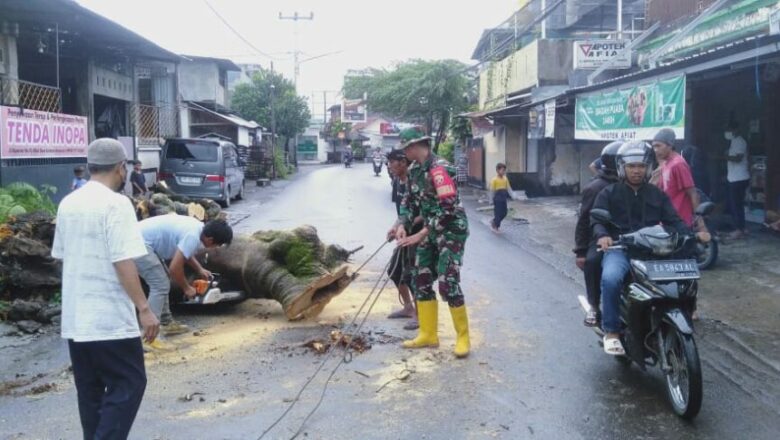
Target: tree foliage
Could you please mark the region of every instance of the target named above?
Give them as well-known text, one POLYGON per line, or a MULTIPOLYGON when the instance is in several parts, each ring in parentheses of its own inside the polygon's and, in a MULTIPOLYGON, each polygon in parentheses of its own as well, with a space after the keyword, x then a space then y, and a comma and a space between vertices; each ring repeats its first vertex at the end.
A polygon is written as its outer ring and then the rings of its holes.
POLYGON ((271 85, 273 85, 276 128, 276 133, 283 138, 290 139, 301 133, 308 127, 311 117, 309 108, 305 99, 297 95, 293 83, 279 73, 263 70, 254 74, 250 83, 238 85, 231 99, 232 108, 244 117, 255 121, 264 127, 271 128, 271 85))
POLYGON ((433 61, 416 59, 398 64, 392 69, 372 69, 368 75, 346 77, 343 89, 344 96, 348 99, 357 99, 367 92, 369 110, 408 122, 419 123, 435 136, 434 150, 438 150, 438 146, 446 133, 452 117, 467 109, 469 95, 473 89, 472 80, 467 76, 464 63, 453 60, 437 60, 433 61))

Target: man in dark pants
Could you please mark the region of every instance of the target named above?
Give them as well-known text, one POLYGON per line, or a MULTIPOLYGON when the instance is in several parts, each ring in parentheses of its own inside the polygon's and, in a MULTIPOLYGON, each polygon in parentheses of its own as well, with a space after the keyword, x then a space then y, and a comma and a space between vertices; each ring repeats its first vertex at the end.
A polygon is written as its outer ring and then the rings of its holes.
POLYGON ((617 170, 616 159, 618 150, 623 143, 622 141, 615 141, 604 147, 600 156, 597 160, 600 166, 596 169, 596 177, 583 188, 578 221, 575 230, 575 245, 574 252, 576 256, 576 266, 584 271, 587 297, 591 309, 586 315, 584 324, 591 327, 597 325, 600 319, 600 300, 601 265, 603 253, 598 252, 593 242, 590 221, 590 212, 598 194, 607 186, 617 181, 617 170))
POLYGON ((112 139, 99 139, 89 144, 87 159, 91 180, 80 189, 65 197, 58 208, 52 256, 63 261, 61 336, 68 341, 84 439, 124 439, 128 436, 145 391, 146 379, 139 321, 143 329, 144 340, 153 341, 159 329, 159 322, 151 310, 143 292, 134 259, 147 254, 132 204, 128 199, 116 192, 123 188, 127 179, 126 156, 122 144, 112 139))
POLYGON ((748 150, 746 140, 738 134, 739 125, 735 122, 731 122, 727 127, 724 136, 730 143, 726 158, 727 162, 728 197, 728 207, 733 220, 735 229, 727 238, 732 240, 741 239, 746 233, 745 206, 745 195, 750 183, 750 175, 748 159, 748 150))

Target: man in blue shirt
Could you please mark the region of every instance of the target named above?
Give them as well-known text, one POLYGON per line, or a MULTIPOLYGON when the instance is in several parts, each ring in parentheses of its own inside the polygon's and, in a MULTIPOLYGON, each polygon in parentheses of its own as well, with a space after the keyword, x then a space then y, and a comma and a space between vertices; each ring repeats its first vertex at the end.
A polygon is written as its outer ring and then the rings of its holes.
POLYGON ((145 219, 139 223, 148 254, 135 260, 139 274, 149 286, 149 301, 151 309, 160 320, 162 334, 168 336, 188 332, 188 327, 173 320, 169 306, 170 277, 189 299, 196 295, 195 288, 189 284, 185 274, 185 263, 191 267, 201 278, 210 279, 211 273, 200 265, 195 256, 202 248, 213 248, 231 243, 233 236, 232 228, 224 220, 214 220, 205 224, 192 217, 180 215, 165 215, 145 219), (167 269, 162 262, 169 262, 167 269))

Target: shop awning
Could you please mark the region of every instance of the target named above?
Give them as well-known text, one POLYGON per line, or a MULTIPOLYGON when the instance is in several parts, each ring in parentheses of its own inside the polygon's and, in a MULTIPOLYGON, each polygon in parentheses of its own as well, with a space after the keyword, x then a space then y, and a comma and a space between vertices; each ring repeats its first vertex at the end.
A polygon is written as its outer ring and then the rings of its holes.
POLYGON ((261 128, 259 124, 253 121, 248 121, 236 115, 232 114, 223 114, 209 109, 196 103, 190 102, 189 105, 200 111, 204 111, 224 120, 225 121, 230 123, 230 124, 250 129, 254 129, 261 128))
POLYGON ((520 115, 517 111, 521 106, 521 104, 514 104, 516 105, 511 105, 494 109, 476 112, 463 113, 458 116, 475 119, 478 118, 493 118, 512 115, 520 115))

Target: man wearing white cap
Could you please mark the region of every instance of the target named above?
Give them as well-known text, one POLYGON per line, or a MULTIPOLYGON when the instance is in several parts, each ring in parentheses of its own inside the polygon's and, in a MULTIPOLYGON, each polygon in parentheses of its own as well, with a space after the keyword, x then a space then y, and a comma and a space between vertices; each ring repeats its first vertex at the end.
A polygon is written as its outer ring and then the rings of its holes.
POLYGON ((62 282, 62 336, 68 343, 77 393, 79 411, 84 438, 127 438, 145 391, 146 378, 139 320, 145 341, 154 341, 159 329, 159 321, 152 312, 142 290, 134 259, 147 254, 132 205, 127 198, 116 192, 125 185, 127 176, 126 157, 122 144, 112 138, 95 139, 88 147, 87 160, 91 180, 81 188, 65 197, 58 209, 52 256, 63 261, 62 282))

